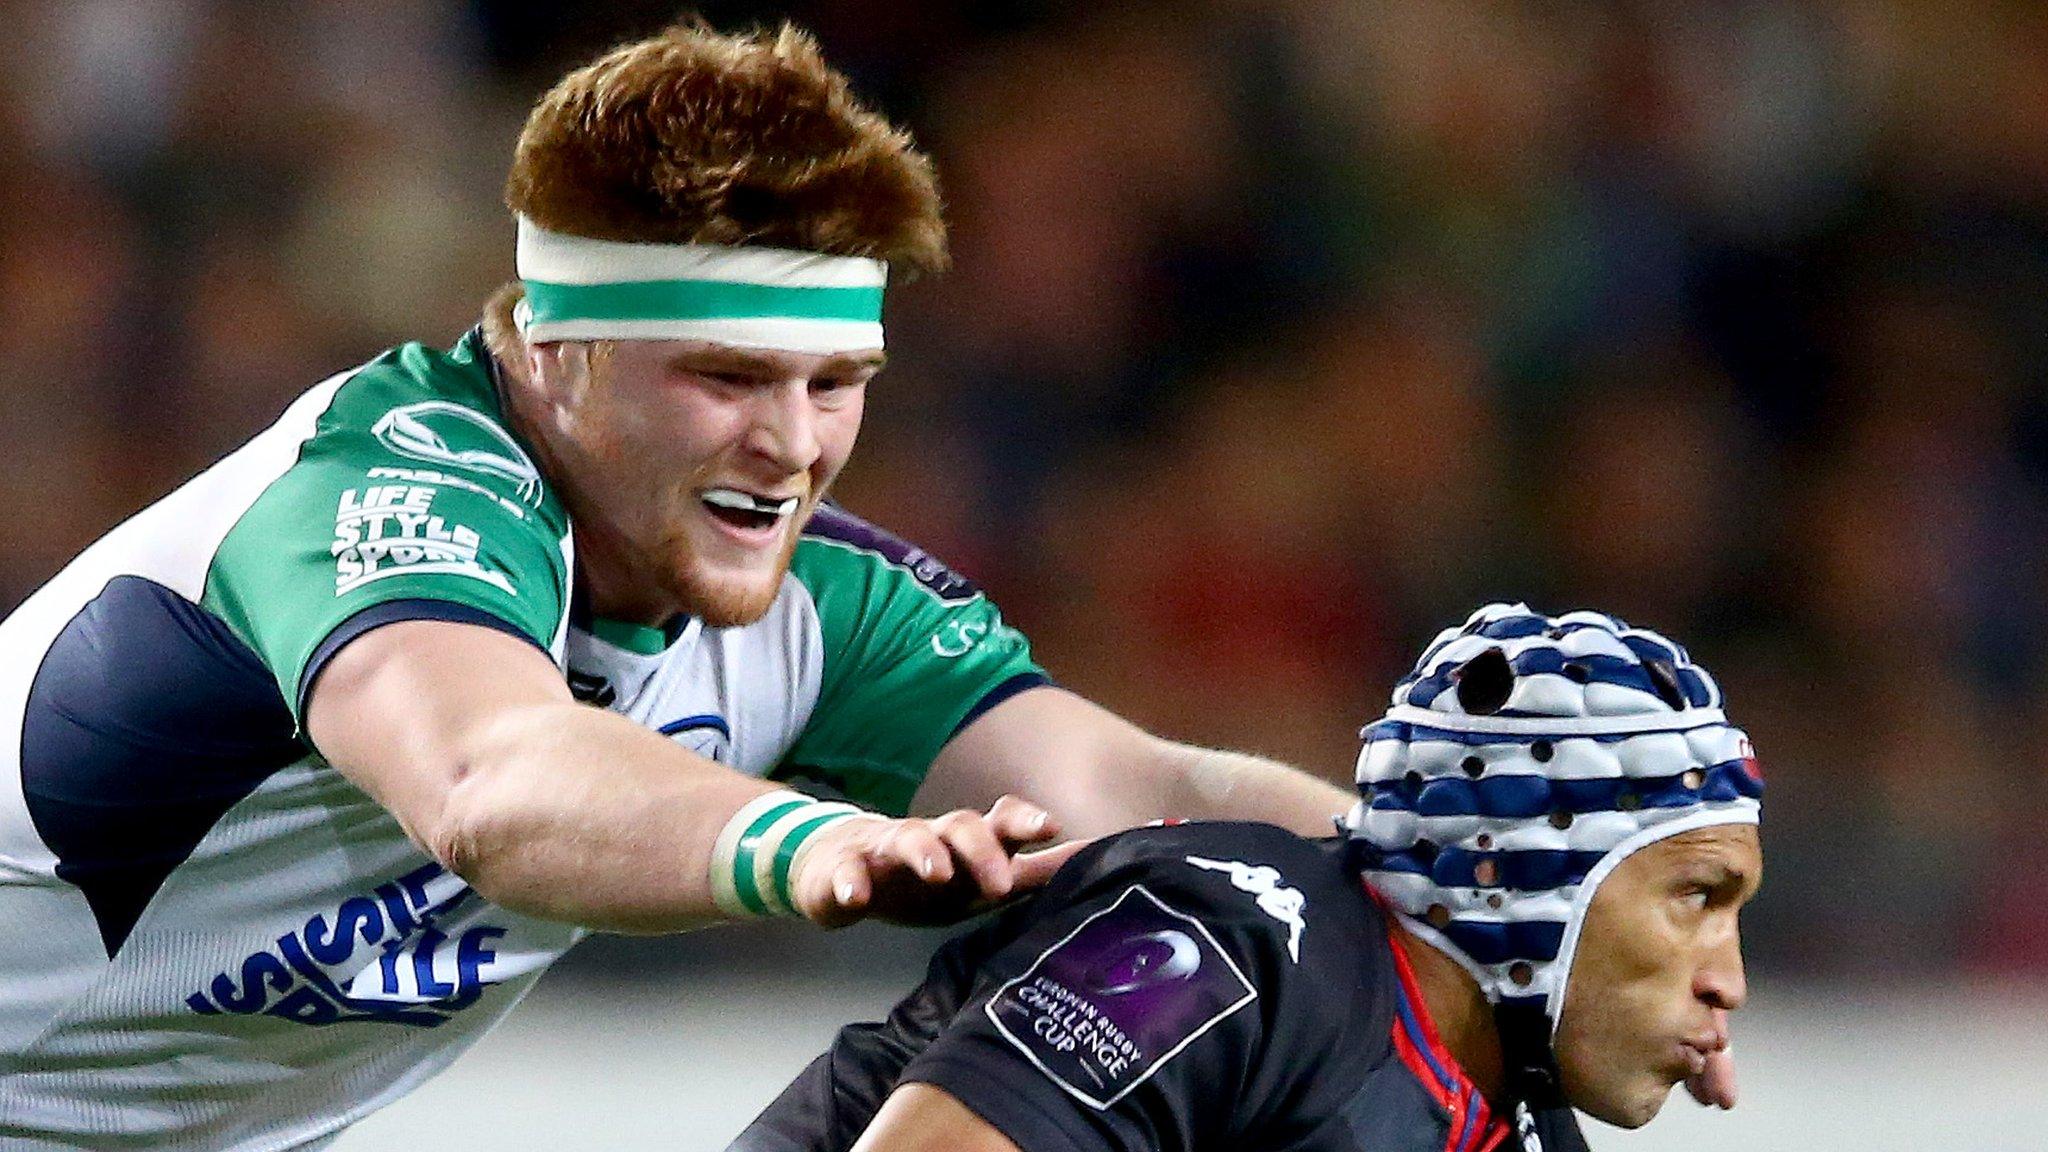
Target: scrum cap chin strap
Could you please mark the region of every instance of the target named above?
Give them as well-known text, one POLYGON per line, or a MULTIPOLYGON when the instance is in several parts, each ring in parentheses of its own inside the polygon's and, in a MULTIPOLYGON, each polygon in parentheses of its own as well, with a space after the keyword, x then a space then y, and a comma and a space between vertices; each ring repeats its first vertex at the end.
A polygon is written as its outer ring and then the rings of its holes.
POLYGON ((1563 1133, 1576 1130, 1552 1047, 1550 1019, 1532 1002, 1503 1002, 1495 1005, 1495 1019, 1501 1045, 1504 1073, 1504 1087, 1516 1132, 1524 1152, 1545 1152, 1566 1145, 1563 1133))

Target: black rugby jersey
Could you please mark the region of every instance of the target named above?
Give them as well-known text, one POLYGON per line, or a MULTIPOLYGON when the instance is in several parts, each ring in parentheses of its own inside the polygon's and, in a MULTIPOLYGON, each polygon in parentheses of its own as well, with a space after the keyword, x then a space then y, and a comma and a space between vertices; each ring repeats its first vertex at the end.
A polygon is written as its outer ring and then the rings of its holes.
MULTIPOLYGON (((944 1089, 1028 1152, 1119 1150, 1287 1150, 1291 1152, 1490 1152, 1516 1143, 1438 1039, 1404 953, 1392 943, 1384 914, 1343 861, 1336 841, 1311 842, 1265 824, 1215 823, 1146 828, 1108 838, 1077 855, 1043 892, 939 950, 923 983, 881 1023, 849 1026, 733 1144, 728 1152, 822 1152, 850 1148, 896 1084, 921 1081, 944 1089)), ((1544 1152, 1583 1152, 1576 1123, 1544 1124, 1544 1152)))

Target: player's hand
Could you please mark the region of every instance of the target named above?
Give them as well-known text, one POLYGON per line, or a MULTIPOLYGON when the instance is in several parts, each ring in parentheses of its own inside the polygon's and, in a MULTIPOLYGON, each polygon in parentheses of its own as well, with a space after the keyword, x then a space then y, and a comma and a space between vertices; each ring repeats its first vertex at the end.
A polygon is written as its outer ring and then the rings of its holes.
POLYGON ((819 834, 815 845, 807 845, 790 884, 798 912, 824 927, 838 927, 871 917, 901 924, 930 926, 952 923, 1045 881, 1072 850, 1067 846, 1019 857, 1019 848, 1049 841, 1058 834, 1058 826, 1046 810, 1007 795, 984 813, 963 809, 932 818, 892 819, 877 817, 848 820, 819 834))
POLYGON ((1043 886, 1071 858, 1094 841, 1090 838, 1063 843, 1053 847, 1032 852, 1020 853, 1013 858, 1014 877, 1013 895, 1023 894, 1043 886))
MULTIPOLYGON (((1716 1106, 1724 1110, 1733 1108, 1737 1100, 1737 1086, 1736 1071, 1731 1044, 1708 1055, 1703 1070, 1685 1081, 1690 1095, 1702 1106, 1716 1106)), ((1728 1024, 1726 1011, 1717 1009, 1717 1024, 1723 1035, 1727 1035, 1728 1024)))

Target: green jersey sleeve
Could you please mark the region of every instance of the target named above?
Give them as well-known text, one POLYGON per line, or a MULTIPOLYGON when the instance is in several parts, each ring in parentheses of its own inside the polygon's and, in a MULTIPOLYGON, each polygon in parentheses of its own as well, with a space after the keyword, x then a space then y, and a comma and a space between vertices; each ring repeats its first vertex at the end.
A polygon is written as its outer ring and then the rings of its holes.
POLYGON ((204 600, 262 659, 300 722, 308 663, 326 639, 362 612, 399 601, 455 605, 470 619, 480 612, 555 654, 568 608, 567 516, 516 439, 505 429, 483 350, 474 334, 448 353, 407 345, 366 366, 341 385, 292 467, 272 481, 224 539, 208 572, 204 600))
POLYGON ((973 585, 915 547, 833 506, 819 508, 797 549, 791 569, 815 601, 824 649, 819 695, 809 721, 777 774, 813 776, 839 785, 852 799, 887 812, 903 814, 937 754, 963 723, 994 700, 1023 687, 1046 682, 1022 634, 1005 623, 997 607, 973 585))

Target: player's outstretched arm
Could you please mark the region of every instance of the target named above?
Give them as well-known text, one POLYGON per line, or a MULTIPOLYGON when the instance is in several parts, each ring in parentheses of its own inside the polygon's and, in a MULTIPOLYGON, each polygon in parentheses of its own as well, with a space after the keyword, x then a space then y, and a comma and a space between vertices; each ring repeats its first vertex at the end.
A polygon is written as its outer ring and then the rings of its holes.
POLYGON ((1073 836, 1095 836, 1164 818, 1253 820, 1272 823, 1307 836, 1331 835, 1333 818, 1354 803, 1354 793, 1284 764, 1244 754, 1200 748, 1156 737, 1084 698, 1056 687, 1043 687, 1024 692, 995 706, 954 737, 939 754, 916 800, 915 811, 984 806, 996 795, 1013 792, 1045 806, 1073 836))
POLYGON ((857 1152, 1020 1152, 1016 1144, 944 1090, 923 1083, 910 1083, 894 1089, 852 1150, 857 1152))
MULTIPOLYGON (((574 702, 555 666, 533 646, 488 628, 435 621, 407 621, 372 630, 332 658, 312 688, 306 712, 307 735, 331 764, 391 811, 417 844, 495 903, 533 916, 623 932, 663 932, 733 916, 731 886, 721 894, 716 878, 733 870, 715 850, 734 816, 778 789, 702 758, 623 717, 574 702)), ((1012 799, 987 813, 958 812, 933 820, 893 820, 875 815, 838 819, 804 842, 786 864, 794 909, 828 926, 871 916, 939 923, 1009 894, 1020 879, 1012 859, 1018 847, 1053 836, 1058 828, 1033 806, 1012 799)), ((1025 868, 1027 884, 1043 869, 1025 868)))

